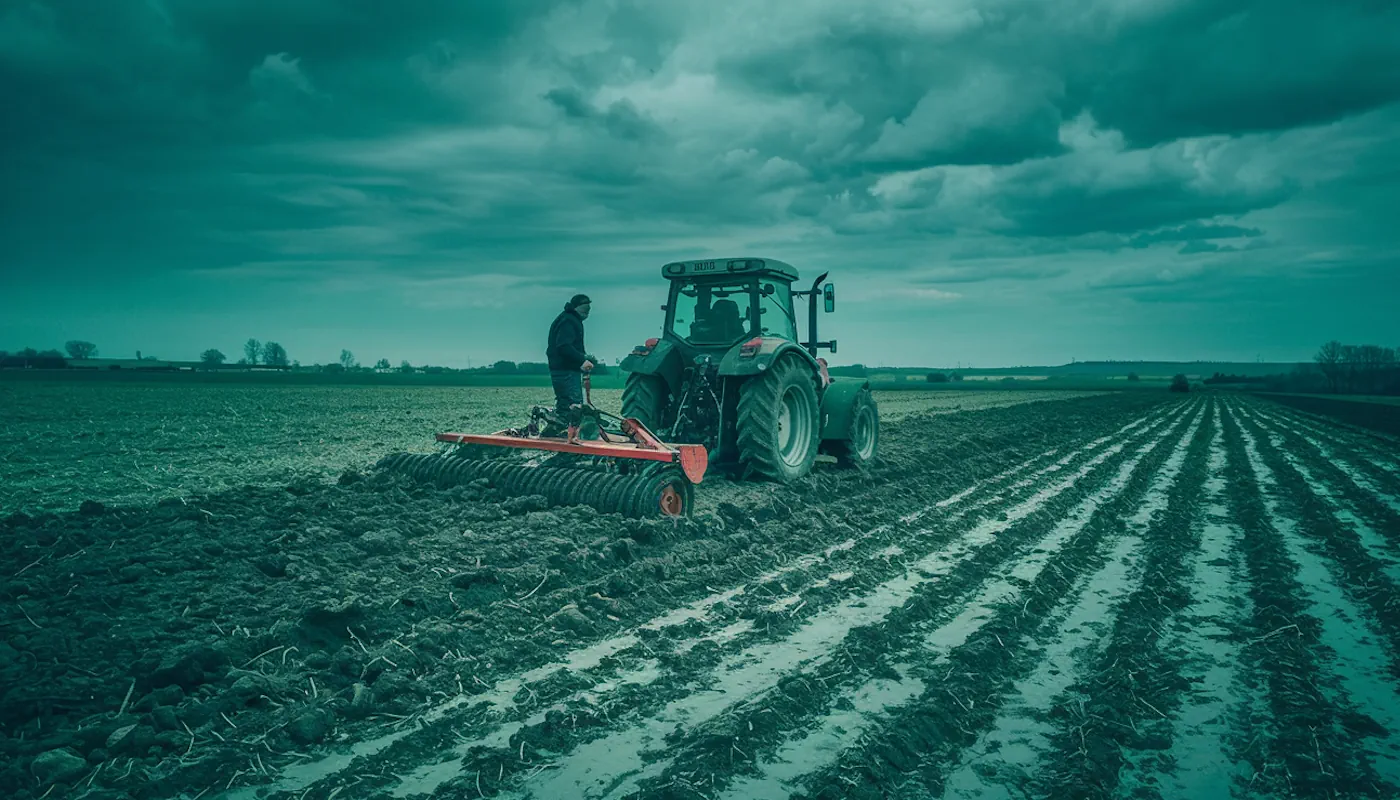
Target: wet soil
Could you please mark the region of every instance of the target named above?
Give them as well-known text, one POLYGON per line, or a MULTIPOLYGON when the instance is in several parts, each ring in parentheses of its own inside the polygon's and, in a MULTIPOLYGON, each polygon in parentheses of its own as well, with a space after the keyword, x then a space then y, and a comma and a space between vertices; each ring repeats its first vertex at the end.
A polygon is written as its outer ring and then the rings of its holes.
POLYGON ((331 482, 320 476, 122 505, 93 497, 76 511, 18 511, 0 521, 0 796, 244 798, 469 797, 1191 797, 1189 769, 1204 763, 1221 772, 1211 785, 1237 797, 1387 797, 1400 790, 1394 577, 1386 557, 1400 540, 1392 478, 1400 466, 1371 436, 1247 396, 1132 393, 951 413, 914 413, 884 428, 884 459, 865 472, 823 464, 811 478, 786 488, 705 480, 694 519, 638 521, 499 495, 479 484, 441 488, 350 466, 331 482))
POLYGON ((1356 428, 1359 432, 1381 434, 1379 441, 1395 444, 1396 437, 1400 437, 1400 406, 1388 403, 1378 403, 1310 396, 1286 395, 1268 395, 1270 401, 1316 416, 1331 422, 1340 423, 1356 428))

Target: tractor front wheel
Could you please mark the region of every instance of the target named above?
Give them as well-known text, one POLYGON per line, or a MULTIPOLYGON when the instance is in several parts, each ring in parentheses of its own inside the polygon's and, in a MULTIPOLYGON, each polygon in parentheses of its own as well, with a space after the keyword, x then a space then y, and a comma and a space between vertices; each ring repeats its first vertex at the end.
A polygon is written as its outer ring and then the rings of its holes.
POLYGON ((746 380, 741 387, 737 411, 737 438, 739 457, 749 473, 770 481, 786 483, 802 478, 810 472, 820 444, 820 422, 819 405, 812 370, 794 358, 779 358, 765 373, 746 380))
POLYGON ((638 373, 629 373, 622 395, 622 416, 636 419, 654 433, 660 436, 662 427, 665 423, 667 398, 669 394, 665 381, 660 376, 638 373))
POLYGON ((846 439, 831 441, 828 446, 829 452, 837 458, 839 464, 849 467, 863 467, 875 458, 878 447, 879 430, 878 409, 870 389, 862 389, 857 393, 853 403, 849 432, 846 439))

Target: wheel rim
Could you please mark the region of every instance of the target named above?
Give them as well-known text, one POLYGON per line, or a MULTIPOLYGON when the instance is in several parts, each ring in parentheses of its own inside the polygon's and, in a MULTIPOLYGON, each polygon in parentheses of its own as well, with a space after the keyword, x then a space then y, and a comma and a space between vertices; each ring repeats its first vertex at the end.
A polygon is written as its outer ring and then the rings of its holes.
POLYGON ((667 485, 662 491, 659 502, 662 514, 665 516, 677 517, 684 515, 684 501, 679 492, 671 485, 667 485))
POLYGON ((873 455, 875 447, 875 423, 873 410, 867 405, 860 409, 854 422, 852 437, 852 443, 857 454, 862 460, 869 460, 873 455))
POLYGON ((803 398, 797 387, 793 386, 786 390, 779 405, 777 425, 778 448, 784 463, 790 467, 798 467, 805 461, 811 433, 811 422, 810 415, 806 413, 803 398))

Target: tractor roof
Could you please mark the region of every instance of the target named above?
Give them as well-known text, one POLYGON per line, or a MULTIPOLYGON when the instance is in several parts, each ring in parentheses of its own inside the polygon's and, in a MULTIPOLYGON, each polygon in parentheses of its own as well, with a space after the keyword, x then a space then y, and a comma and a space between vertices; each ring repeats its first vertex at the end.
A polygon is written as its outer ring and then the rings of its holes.
POLYGON ((668 279, 735 275, 739 276, 752 275, 770 276, 789 281, 797 281, 798 275, 796 268, 784 262, 773 259, 746 257, 721 258, 720 259, 680 261, 668 263, 662 269, 662 275, 668 279))

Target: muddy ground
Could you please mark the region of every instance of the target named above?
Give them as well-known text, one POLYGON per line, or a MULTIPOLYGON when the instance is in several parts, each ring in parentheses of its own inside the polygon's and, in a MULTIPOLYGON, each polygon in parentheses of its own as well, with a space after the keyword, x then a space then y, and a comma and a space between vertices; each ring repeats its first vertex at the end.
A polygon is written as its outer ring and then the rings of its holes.
POLYGON ((1400 406, 1393 403, 1357 401, 1353 399, 1281 394, 1268 396, 1270 400, 1302 412, 1350 427, 1357 433, 1380 442, 1394 445, 1400 442, 1400 406))
MULTIPOLYGON (((160 500, 335 477, 347 469, 369 465, 390 452, 433 452, 435 434, 442 431, 490 432, 527 423, 532 404, 553 405, 551 389, 541 387, 362 386, 191 383, 133 380, 35 380, 11 373, 0 373, 0 517, 14 511, 75 511, 86 498, 112 505, 142 505, 160 500)), ((912 414, 946 413, 1089 396, 1090 392, 1043 390, 957 390, 876 392, 884 420, 894 423, 912 414)), ((597 389, 590 395, 599 408, 620 412, 620 389, 597 389)))
POLYGON ((1128 393, 960 413, 912 415, 884 428, 884 460, 865 474, 826 467, 795 487, 737 488, 706 480, 706 506, 690 521, 629 521, 580 508, 544 509, 532 498, 499 498, 483 487, 429 488, 397 475, 347 471, 334 485, 310 480, 161 501, 153 507, 87 505, 79 512, 12 515, 0 524, 4 563, 0 644, 0 795, 11 797, 736 797, 1198 797, 1223 788, 1236 797, 1390 797, 1400 790, 1400 594, 1400 458, 1382 443, 1267 402, 1229 396, 1128 393))

